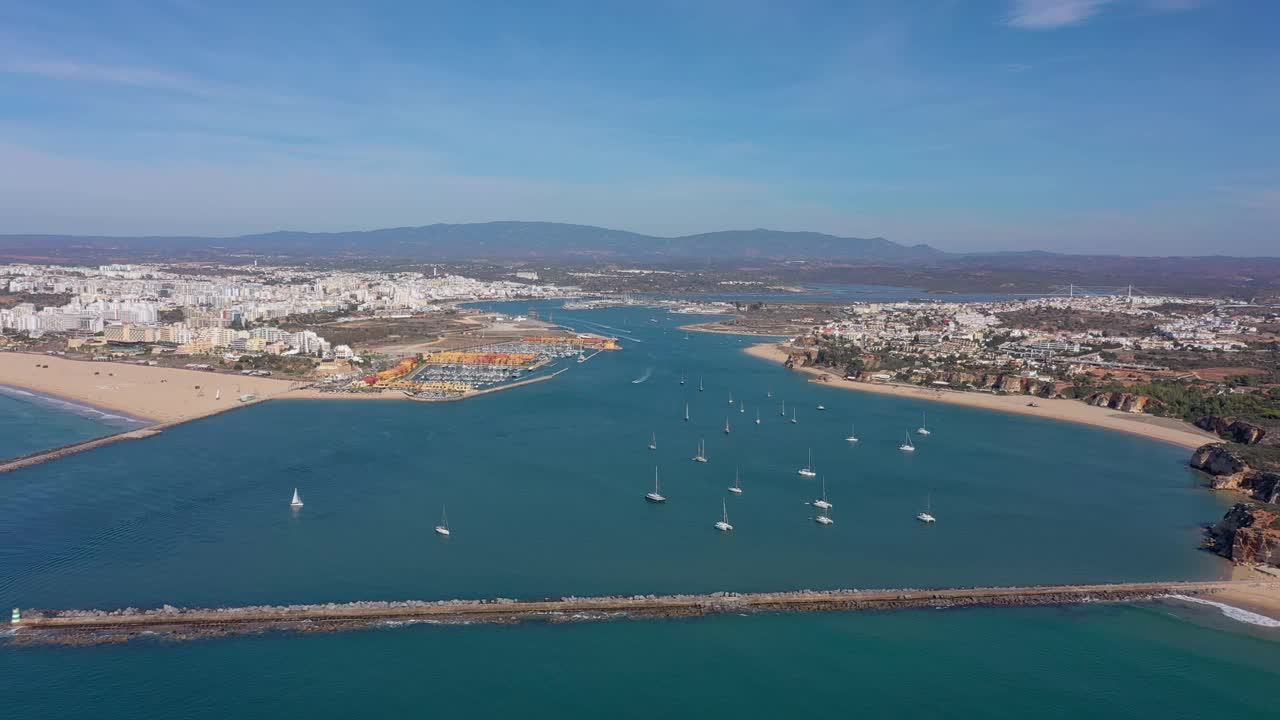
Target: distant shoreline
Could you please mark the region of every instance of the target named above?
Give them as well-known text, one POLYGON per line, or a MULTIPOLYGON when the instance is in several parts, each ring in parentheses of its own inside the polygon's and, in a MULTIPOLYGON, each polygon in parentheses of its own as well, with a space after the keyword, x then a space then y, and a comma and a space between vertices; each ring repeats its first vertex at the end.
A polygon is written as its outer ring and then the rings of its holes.
MULTIPOLYGON (((879 393, 920 400, 973 407, 1008 413, 1033 416, 1114 430, 1193 449, 1210 442, 1221 441, 1217 437, 1180 420, 1117 411, 1067 399, 1047 399, 1026 395, 1002 395, 931 388, 904 384, 885 384, 846 380, 832 371, 810 367, 797 367, 796 370, 828 381, 811 380, 814 384, 847 390, 879 393), (1034 401, 1035 407, 1027 406, 1034 401)), ((758 343, 743 350, 751 356, 781 364, 789 355, 774 343, 758 343)))

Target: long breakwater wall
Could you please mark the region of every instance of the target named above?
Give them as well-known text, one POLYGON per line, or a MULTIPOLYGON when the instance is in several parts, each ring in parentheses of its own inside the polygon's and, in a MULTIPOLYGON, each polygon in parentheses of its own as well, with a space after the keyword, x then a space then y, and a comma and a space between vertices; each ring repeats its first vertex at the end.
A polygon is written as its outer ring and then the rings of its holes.
POLYGON ((617 618, 658 618, 693 617, 729 613, 791 612, 819 612, 984 606, 1027 606, 1146 600, 1172 594, 1191 596, 1209 594, 1246 583, 1239 581, 1213 582, 1159 582, 972 588, 849 590, 594 597, 573 597, 534 601, 506 599, 426 601, 386 601, 277 606, 261 606, 195 609, 166 606, 157 609, 16 611, 11 625, 13 641, 30 643, 97 644, 124 641, 143 634, 161 634, 177 640, 277 630, 308 632, 353 629, 389 624, 424 622, 443 624, 589 621, 617 618))

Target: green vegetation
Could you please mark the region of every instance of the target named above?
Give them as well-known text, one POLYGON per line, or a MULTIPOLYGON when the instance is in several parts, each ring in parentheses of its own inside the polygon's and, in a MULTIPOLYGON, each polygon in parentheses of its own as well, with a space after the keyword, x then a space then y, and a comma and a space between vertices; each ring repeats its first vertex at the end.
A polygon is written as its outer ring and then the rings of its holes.
POLYGON ((1148 395, 1157 402, 1148 405, 1147 413, 1179 418, 1192 422, 1207 416, 1234 417, 1265 427, 1280 427, 1280 388, 1273 388, 1265 392, 1233 393, 1221 392, 1212 386, 1192 383, 1155 382, 1128 386, 1112 382, 1101 385, 1077 384, 1063 393, 1067 397, 1083 397, 1096 392, 1123 392, 1148 395))
POLYGON ((244 355, 232 366, 234 370, 267 370, 272 372, 298 376, 306 375, 314 369, 317 363, 314 358, 305 356, 287 356, 262 354, 260 355, 244 355))

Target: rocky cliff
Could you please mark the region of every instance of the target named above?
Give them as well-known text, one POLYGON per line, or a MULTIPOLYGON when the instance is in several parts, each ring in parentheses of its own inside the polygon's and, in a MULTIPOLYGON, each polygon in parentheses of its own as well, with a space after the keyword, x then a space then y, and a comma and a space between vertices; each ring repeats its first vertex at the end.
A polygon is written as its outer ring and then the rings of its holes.
POLYGON ((1275 565, 1280 564, 1280 513, 1274 508, 1267 508, 1241 503, 1232 507, 1218 523, 1208 530, 1205 546, 1222 556, 1241 563, 1265 563, 1275 565))
POLYGON ((1236 418, 1213 416, 1205 416, 1196 421, 1197 426, 1232 442, 1249 445, 1261 443, 1267 434, 1266 429, 1254 424, 1236 418))
POLYGON ((1151 399, 1149 396, 1120 392, 1098 392, 1084 398, 1084 402, 1094 406, 1105 407, 1131 413, 1140 413, 1144 412, 1151 399))
POLYGON ((1236 451, 1223 443, 1211 443, 1200 447, 1194 453, 1190 462, 1191 466, 1203 471, 1209 475, 1211 485, 1214 489, 1235 490, 1245 493, 1256 500, 1267 503, 1280 503, 1280 472, 1260 469, 1253 467, 1236 451))

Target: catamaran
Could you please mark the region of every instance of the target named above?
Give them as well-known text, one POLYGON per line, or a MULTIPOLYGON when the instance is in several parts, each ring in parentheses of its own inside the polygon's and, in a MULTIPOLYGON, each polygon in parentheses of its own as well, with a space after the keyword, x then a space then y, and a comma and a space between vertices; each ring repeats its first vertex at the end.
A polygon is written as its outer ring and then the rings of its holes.
POLYGON ((822 480, 822 494, 820 499, 814 500, 811 504, 815 507, 824 510, 830 510, 833 506, 827 499, 825 484, 825 476, 822 480))
POLYGON ((700 439, 697 454, 692 458, 694 462, 704 463, 708 462, 705 449, 705 441, 701 440, 700 439))
POLYGON ((834 523, 834 520, 830 518, 826 511, 822 511, 814 518, 815 522, 826 525, 830 525, 834 523))
POLYGON ((845 440, 851 443, 855 443, 859 442, 859 438, 856 435, 856 427, 851 423, 851 434, 845 440))
POLYGON ((442 507, 442 517, 441 524, 436 526, 434 530, 437 534, 448 537, 452 534, 448 524, 446 511, 443 505, 442 507))
POLYGON ((297 488, 295 487, 290 505, 291 507, 296 508, 301 508, 304 504, 300 497, 299 493, 297 488))
POLYGON ((735 481, 734 485, 728 488, 729 492, 736 494, 742 494, 742 489, 740 483, 740 469, 736 468, 735 471, 735 481))
POLYGON ((724 532, 733 531, 733 526, 728 522, 727 511, 727 505, 722 499, 722 518, 720 521, 716 522, 714 527, 718 530, 724 532))
POLYGON ((924 411, 922 412, 922 425, 917 429, 916 433, 923 436, 927 436, 931 434, 927 427, 926 419, 924 411))
POLYGON ((812 468, 812 452, 810 448, 809 453, 809 461, 807 465, 799 470, 797 474, 807 477, 813 477, 817 475, 812 468))
POLYGON ((656 432, 651 435, 651 441, 647 447, 651 450, 657 450, 656 436, 656 432))
POLYGON ((731 430, 729 420, 727 416, 724 428, 724 433, 726 434, 730 434, 731 430))
POLYGON ((915 448, 911 441, 909 432, 905 432, 905 437, 904 444, 900 445, 899 450, 906 452, 914 452, 915 448))
POLYGON ((658 472, 658 468, 655 466, 654 481, 654 490, 651 492, 646 494, 645 499, 650 502, 655 503, 663 503, 667 500, 660 492, 660 486, 658 472))
POLYGON ((927 495, 926 507, 926 511, 917 514, 916 519, 925 523, 932 523, 936 522, 936 518, 931 513, 931 494, 927 495))

